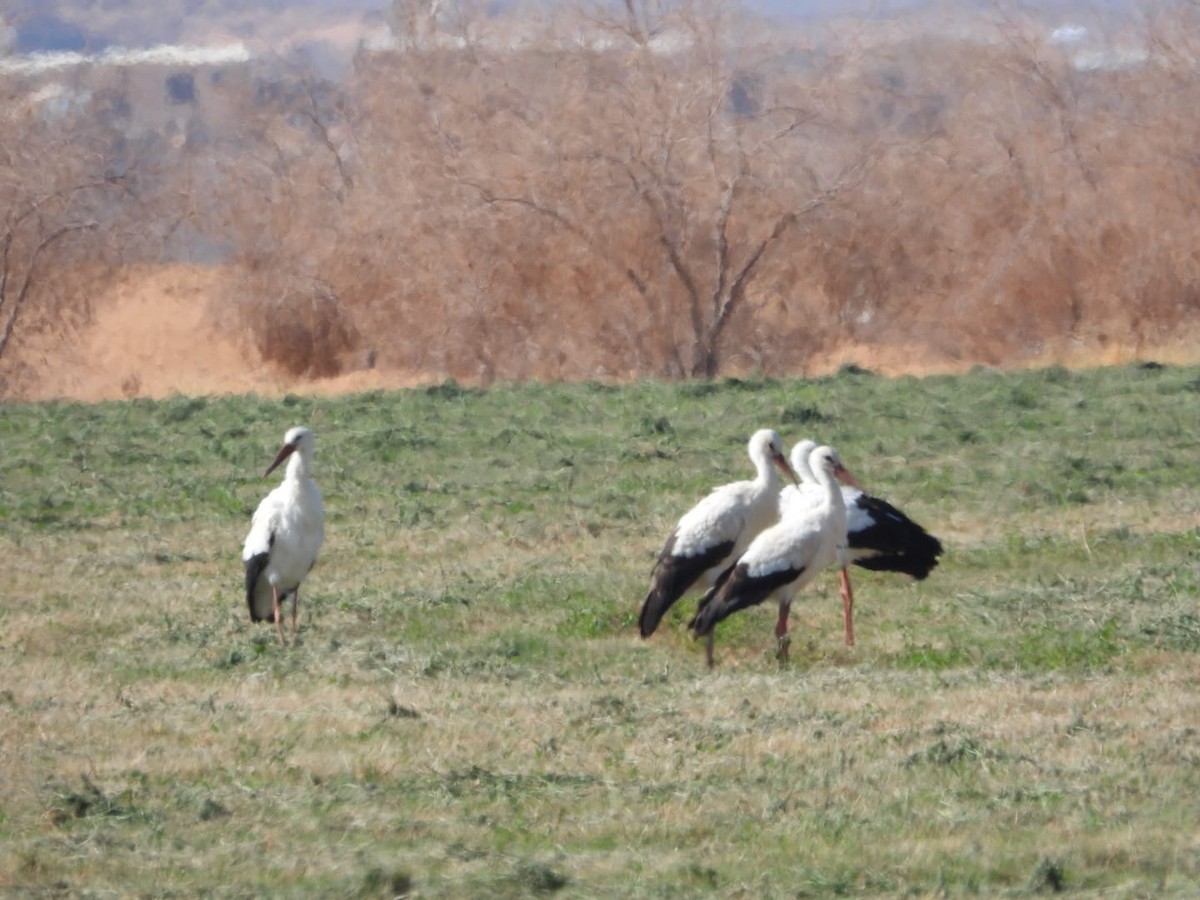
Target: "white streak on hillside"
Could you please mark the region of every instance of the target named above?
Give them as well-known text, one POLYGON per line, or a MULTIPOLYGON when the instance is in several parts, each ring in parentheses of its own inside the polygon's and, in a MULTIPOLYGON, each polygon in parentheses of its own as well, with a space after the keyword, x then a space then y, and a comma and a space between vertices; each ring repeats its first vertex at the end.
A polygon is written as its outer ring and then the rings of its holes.
POLYGON ((186 45, 162 45, 140 49, 111 48, 99 54, 89 54, 74 52, 35 53, 18 57, 0 57, 0 72, 19 74, 35 74, 83 65, 127 66, 140 65, 200 66, 248 62, 253 56, 244 43, 239 43, 210 47, 186 45))

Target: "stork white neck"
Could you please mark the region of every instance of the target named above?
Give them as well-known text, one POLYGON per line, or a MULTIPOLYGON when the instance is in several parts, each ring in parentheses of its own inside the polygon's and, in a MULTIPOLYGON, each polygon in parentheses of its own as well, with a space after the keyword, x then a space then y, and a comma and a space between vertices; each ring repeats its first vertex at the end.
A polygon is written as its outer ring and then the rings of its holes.
POLYGON ((806 439, 796 444, 793 448, 790 455, 790 461, 801 481, 807 484, 815 484, 816 480, 809 459, 812 453, 818 446, 814 440, 806 439))
POLYGON ((839 541, 839 551, 843 548, 846 541, 846 514, 842 490, 838 482, 840 477, 853 479, 841 463, 840 456, 828 446, 820 446, 813 450, 809 457, 809 467, 817 484, 824 493, 823 502, 828 504, 828 508, 836 523, 834 529, 839 541))
POLYGON ((782 454, 781 442, 777 433, 770 429, 761 429, 752 435, 748 447, 749 456, 756 469, 755 483, 766 489, 775 490, 781 485, 783 469, 791 474, 790 467, 782 454))
POLYGON ((285 473, 285 480, 300 481, 311 477, 311 450, 301 444, 289 457, 285 473))
POLYGON ((818 451, 825 450, 827 455, 828 448, 816 448, 810 455, 811 460, 807 466, 809 475, 832 496, 840 496, 840 490, 827 456, 828 455, 819 456, 818 451), (817 465, 812 465, 814 460, 817 465))

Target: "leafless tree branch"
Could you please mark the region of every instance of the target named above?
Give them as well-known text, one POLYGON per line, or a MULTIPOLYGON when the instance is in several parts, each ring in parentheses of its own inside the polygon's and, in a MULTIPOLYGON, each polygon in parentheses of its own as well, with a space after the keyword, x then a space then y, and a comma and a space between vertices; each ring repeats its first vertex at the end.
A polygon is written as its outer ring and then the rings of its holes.
MULTIPOLYGON (((20 287, 15 296, 11 298, 3 329, 0 333, 0 358, 3 358, 13 333, 17 321, 36 279, 37 264, 43 252, 68 234, 98 228, 98 223, 94 221, 64 224, 41 239, 32 251, 24 269, 20 287)), ((6 236, 3 256, 4 270, 0 277, 0 310, 4 307, 7 300, 4 290, 7 286, 9 271, 8 267, 11 230, 6 236)))

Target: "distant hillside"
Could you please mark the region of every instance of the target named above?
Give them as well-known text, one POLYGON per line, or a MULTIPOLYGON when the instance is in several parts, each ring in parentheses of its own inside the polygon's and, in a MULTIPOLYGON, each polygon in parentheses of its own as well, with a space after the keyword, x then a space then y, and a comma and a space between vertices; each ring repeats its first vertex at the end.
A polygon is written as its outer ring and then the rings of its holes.
POLYGON ((289 0, 285 3, 247 0, 208 0, 204 2, 176 2, 150 3, 143 0, 116 0, 99 4, 76 0, 13 0, 0 18, 15 32, 9 52, 24 53, 67 51, 96 53, 112 46, 130 48, 177 43, 204 42, 216 36, 248 38, 277 35, 289 32, 301 33, 323 20, 338 20, 380 13, 391 5, 383 0, 289 0))

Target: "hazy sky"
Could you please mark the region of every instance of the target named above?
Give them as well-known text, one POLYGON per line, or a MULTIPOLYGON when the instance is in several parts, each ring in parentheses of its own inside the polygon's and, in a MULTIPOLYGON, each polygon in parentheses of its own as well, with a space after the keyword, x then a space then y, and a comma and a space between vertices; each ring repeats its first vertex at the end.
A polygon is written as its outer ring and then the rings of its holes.
MULTIPOLYGON (((134 48, 190 41, 207 42, 210 35, 243 36, 287 33, 289 14, 300 20, 316 10, 357 15, 390 9, 391 0, 202 0, 164 0, 106 0, 102 4, 89 0, 0 0, 0 52, 73 51, 96 53, 113 46, 134 48)), ((889 17, 915 9, 938 7, 948 10, 993 9, 997 0, 740 0, 748 8, 768 16, 794 19, 835 15, 869 15, 889 17)), ((1074 20, 1072 13, 1136 8, 1136 0, 998 0, 1026 9, 1049 14, 1052 25, 1074 20)), ((493 5, 530 8, 578 3, 582 0, 492 0, 493 5)), ((443 0, 445 7, 452 7, 454 0, 443 0)))

